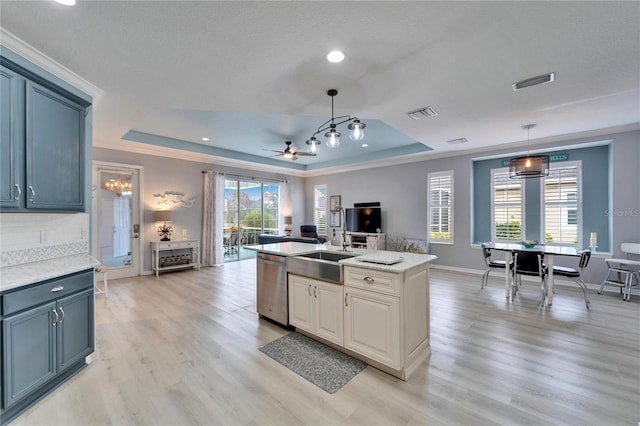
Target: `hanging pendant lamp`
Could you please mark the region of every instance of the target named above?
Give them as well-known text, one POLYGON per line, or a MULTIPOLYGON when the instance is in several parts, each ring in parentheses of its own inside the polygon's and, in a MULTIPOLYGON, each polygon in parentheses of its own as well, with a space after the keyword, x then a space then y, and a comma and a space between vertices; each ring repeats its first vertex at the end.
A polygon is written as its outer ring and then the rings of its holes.
POLYGON ((336 117, 334 114, 334 98, 339 92, 335 89, 331 89, 327 91, 327 95, 331 97, 331 119, 319 126, 318 129, 306 143, 309 145, 309 152, 316 152, 319 144, 315 136, 323 133, 326 138, 326 145, 331 148, 339 147, 340 143, 340 137, 343 135, 337 130, 337 126, 347 123, 349 123, 347 127, 350 131, 349 138, 355 141, 361 141, 364 137, 364 128, 366 128, 366 124, 361 122, 357 117, 353 117, 346 115, 336 117))
MULTIPOLYGON (((537 178, 549 176, 549 155, 528 155, 510 159, 509 164, 509 178, 537 178)), ((535 124, 529 124, 522 126, 522 130, 527 130, 528 141, 529 143, 529 131, 537 125, 535 124)))

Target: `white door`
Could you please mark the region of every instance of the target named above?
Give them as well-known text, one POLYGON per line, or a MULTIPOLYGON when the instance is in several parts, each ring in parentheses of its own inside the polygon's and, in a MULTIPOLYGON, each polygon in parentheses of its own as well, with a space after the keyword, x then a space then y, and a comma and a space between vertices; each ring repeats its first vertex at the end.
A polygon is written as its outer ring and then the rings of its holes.
POLYGON ((140 208, 140 168, 136 166, 131 166, 107 163, 94 162, 93 171, 93 246, 93 255, 105 266, 109 269, 109 279, 131 277, 140 275, 140 231, 141 227, 140 208))

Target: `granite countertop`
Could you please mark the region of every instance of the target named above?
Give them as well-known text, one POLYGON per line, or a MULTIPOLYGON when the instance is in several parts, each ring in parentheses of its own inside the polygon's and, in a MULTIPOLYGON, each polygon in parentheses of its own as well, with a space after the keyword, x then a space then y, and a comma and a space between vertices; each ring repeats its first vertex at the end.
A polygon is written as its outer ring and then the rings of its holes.
MULTIPOLYGON (((375 250, 348 249, 348 251, 358 255, 351 258, 340 260, 339 264, 346 266, 352 266, 376 270, 392 272, 403 272, 423 264, 431 262, 437 259, 437 256, 404 252, 398 252, 375 250), (376 259, 382 262, 398 261, 392 264, 375 263, 376 259), (374 262, 367 262, 362 260, 365 259, 374 260, 374 262)), ((245 249, 253 250, 264 253, 285 256, 296 256, 310 253, 318 251, 342 251, 338 246, 326 246, 322 244, 314 244, 294 242, 285 242, 283 243, 278 243, 244 246, 245 249)))
POLYGON ((100 262, 88 254, 77 254, 68 256, 6 267, 0 268, 0 292, 8 290, 73 273, 94 268, 100 265, 100 262))

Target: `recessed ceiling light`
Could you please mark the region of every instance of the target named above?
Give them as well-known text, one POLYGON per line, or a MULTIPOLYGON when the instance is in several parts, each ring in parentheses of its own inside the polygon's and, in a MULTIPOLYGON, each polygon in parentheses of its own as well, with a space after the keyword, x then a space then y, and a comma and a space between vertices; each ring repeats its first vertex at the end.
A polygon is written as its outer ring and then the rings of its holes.
POLYGON ((53 0, 56 2, 63 5, 68 6, 72 6, 76 5, 76 0, 53 0))
POLYGON ((327 59, 329 62, 336 63, 342 62, 344 60, 345 56, 343 52, 338 50, 333 50, 335 51, 331 51, 327 56, 327 59))
POLYGON ((202 137, 201 140, 204 141, 210 141, 210 139, 206 137, 202 137))
POLYGON ((361 147, 368 147, 368 144, 367 143, 363 143, 362 145, 361 143, 361 147))

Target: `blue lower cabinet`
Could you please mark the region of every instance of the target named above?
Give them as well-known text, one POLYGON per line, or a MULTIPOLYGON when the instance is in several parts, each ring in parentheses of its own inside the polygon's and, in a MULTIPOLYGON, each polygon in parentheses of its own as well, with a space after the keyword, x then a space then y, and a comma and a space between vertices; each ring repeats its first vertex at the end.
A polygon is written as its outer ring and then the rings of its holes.
POLYGON ((86 357, 94 351, 94 306, 93 271, 90 270, 3 293, 1 297, 2 317, 2 390, 0 418, 2 424, 6 424, 84 366, 86 357))

